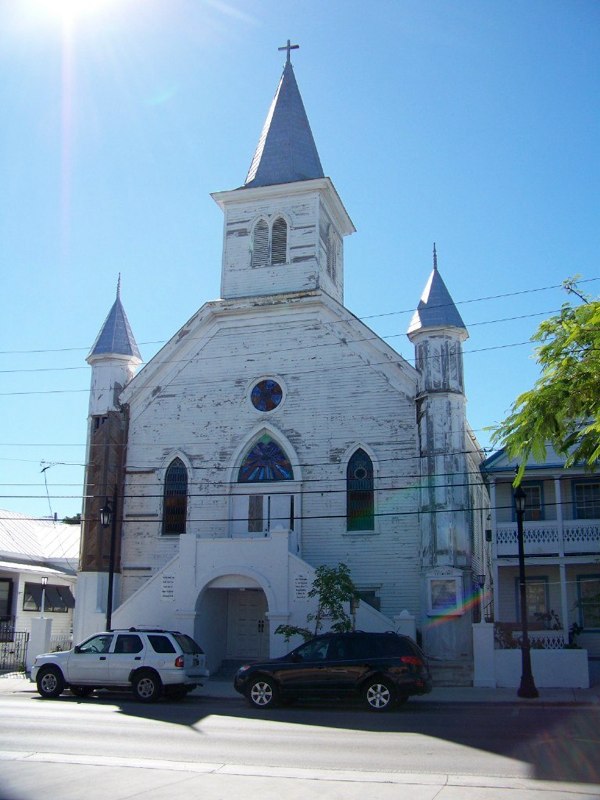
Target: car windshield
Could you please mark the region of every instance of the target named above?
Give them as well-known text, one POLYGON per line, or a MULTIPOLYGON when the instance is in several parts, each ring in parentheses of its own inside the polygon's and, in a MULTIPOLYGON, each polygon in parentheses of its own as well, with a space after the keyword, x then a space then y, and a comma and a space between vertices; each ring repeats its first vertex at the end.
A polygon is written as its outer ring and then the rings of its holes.
POLYGON ((185 654, 203 654, 202 648, 188 635, 179 633, 174 633, 173 636, 185 654))

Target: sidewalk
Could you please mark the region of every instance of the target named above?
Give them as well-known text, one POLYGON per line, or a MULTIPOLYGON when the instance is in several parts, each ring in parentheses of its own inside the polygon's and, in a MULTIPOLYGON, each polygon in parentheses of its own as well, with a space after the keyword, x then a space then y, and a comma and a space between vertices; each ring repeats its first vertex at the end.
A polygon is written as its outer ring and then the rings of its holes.
MULTIPOLYGON (((409 703, 472 703, 487 704, 506 703, 531 705, 542 704, 600 705, 600 684, 587 689, 557 688, 539 688, 539 697, 535 699, 518 698, 516 688, 436 687, 430 694, 411 698, 409 703)), ((204 685, 194 690, 189 697, 224 699, 236 699, 242 702, 246 702, 234 689, 231 680, 220 680, 216 678, 210 678, 204 681, 204 685)), ((24 673, 10 673, 4 675, 0 674, 0 693, 36 692, 36 687, 24 673)))

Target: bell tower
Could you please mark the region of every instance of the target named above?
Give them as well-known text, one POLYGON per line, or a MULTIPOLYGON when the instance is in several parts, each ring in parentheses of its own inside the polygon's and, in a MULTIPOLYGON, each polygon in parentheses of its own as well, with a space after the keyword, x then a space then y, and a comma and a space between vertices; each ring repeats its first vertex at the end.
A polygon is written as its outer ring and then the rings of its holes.
POLYGON ((221 295, 224 299, 281 294, 321 289, 343 303, 343 237, 355 231, 354 227, 330 179, 325 177, 290 59, 290 51, 299 47, 288 44, 279 50, 287 50, 286 62, 243 186, 237 189, 211 194, 224 213, 224 238, 222 268, 221 295))

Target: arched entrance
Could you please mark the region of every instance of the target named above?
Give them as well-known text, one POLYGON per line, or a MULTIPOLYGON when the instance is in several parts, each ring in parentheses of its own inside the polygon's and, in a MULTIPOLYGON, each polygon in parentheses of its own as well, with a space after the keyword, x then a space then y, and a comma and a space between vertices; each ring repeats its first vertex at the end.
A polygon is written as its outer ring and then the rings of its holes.
POLYGON ((267 596, 257 581, 247 576, 237 574, 229 574, 213 579, 200 594, 196 606, 195 637, 207 654, 208 665, 211 672, 216 670, 223 661, 258 660, 267 658, 270 653, 269 639, 268 606, 267 596))

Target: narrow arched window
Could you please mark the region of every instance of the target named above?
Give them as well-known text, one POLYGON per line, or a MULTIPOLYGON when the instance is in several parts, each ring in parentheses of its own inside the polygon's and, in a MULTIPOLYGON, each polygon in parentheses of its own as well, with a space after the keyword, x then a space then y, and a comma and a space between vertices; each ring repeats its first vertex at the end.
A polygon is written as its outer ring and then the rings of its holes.
POLYGON ((374 500, 373 477, 373 465, 371 460, 364 450, 358 449, 352 456, 348 464, 346 480, 347 486, 347 531, 374 530, 374 500))
POLYGON ((186 530, 188 483, 187 469, 181 459, 175 458, 166 470, 164 488, 163 519, 163 534, 184 534, 186 530))
POLYGON ((271 255, 271 264, 285 264, 287 261, 287 223, 282 217, 278 217, 273 223, 272 232, 271 255))
POLYGON ((251 261, 252 267, 264 266, 268 264, 269 260, 269 228, 267 222, 261 218, 256 224, 253 231, 252 250, 252 257, 251 261))
POLYGON ((335 281, 337 268, 337 246, 338 248, 337 237, 331 224, 328 226, 327 249, 327 271, 330 277, 335 281))

